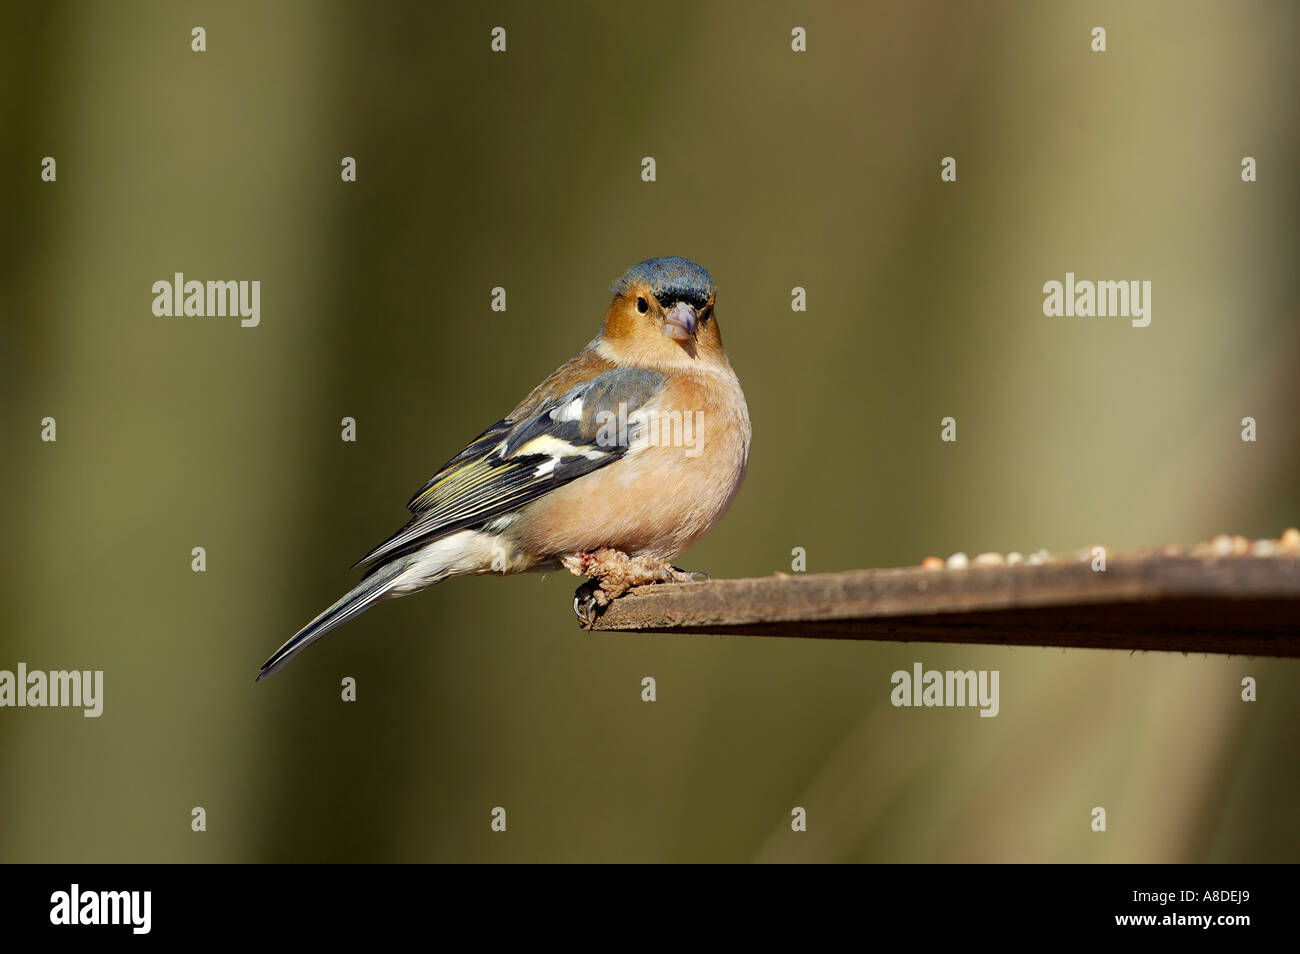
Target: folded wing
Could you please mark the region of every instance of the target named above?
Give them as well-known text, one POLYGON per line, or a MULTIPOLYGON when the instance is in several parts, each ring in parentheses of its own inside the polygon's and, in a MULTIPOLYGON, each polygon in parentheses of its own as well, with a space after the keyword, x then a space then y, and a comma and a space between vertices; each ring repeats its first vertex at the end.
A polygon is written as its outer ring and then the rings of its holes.
POLYGON ((357 565, 376 564, 417 549, 456 531, 481 527, 589 473, 612 464, 625 455, 636 430, 625 427, 631 414, 651 400, 663 387, 664 375, 643 369, 614 368, 551 399, 543 397, 520 420, 503 419, 482 433, 438 471, 407 504, 414 516, 404 528, 366 555, 357 565))

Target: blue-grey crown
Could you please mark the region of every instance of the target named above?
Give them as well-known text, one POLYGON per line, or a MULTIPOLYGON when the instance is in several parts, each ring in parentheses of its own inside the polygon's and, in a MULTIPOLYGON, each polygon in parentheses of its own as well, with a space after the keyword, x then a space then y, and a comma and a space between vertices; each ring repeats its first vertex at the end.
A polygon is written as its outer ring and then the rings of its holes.
POLYGON ((684 301, 697 308, 702 307, 716 291, 716 287, 709 273, 699 265, 685 258, 671 256, 646 260, 630 268, 610 289, 615 294, 623 294, 636 282, 645 282, 663 307, 668 307, 680 301, 684 301))

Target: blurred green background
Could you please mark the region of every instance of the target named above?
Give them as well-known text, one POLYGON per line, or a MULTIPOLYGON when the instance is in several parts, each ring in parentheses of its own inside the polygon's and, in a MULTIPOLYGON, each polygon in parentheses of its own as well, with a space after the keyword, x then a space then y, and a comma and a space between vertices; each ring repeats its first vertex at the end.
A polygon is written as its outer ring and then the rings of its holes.
POLYGON ((750 474, 731 512, 680 564, 731 578, 789 571, 792 547, 806 548, 809 572, 914 564, 929 554, 1142 547, 1230 532, 1273 537, 1300 520, 1300 320, 1295 299, 1300 7, 1278 3, 756 4, 10 3, 0 53, 2 275, 0 667, 104 669, 106 711, 0 709, 0 861, 794 861, 1298 861, 1296 663, 1117 652, 579 633, 568 605, 576 580, 563 574, 460 580, 381 606, 313 647, 274 680, 253 684, 259 662, 356 579, 343 569, 404 522, 403 503, 433 470, 597 332, 612 278, 647 256, 682 254, 707 266, 720 286, 718 317, 755 424, 750 474), (1001 715, 889 706, 889 674, 912 665, 1001 670, 1001 715), (1041 285, 1069 270, 1083 278, 1152 280, 1152 324, 1044 318, 1041 285), (151 284, 178 270, 192 278, 261 280, 261 325, 153 316, 151 284), (958 443, 938 440, 943 415, 957 417, 958 443), (957 157, 958 182, 940 183, 941 157, 957 157), (1090 51, 1090 28, 1107 27, 1109 52, 1090 51), (809 831, 790 832, 792 806, 808 808, 809 831), (489 52, 491 27, 507 28, 507 53, 489 52), (1239 701, 1245 675, 1259 679, 1259 702, 1239 701), (341 157, 357 158, 358 182, 340 182, 341 157), (508 832, 489 831, 492 807, 508 809, 508 832), (807 28, 808 53, 790 52, 792 27, 807 28), (340 702, 342 677, 357 678, 358 702, 340 702), (340 441, 341 417, 358 420, 358 442, 340 441), (807 288, 808 312, 790 312, 793 286, 807 288), (645 675, 658 679, 658 702, 639 701, 645 675), (1108 809, 1108 832, 1089 831, 1095 805, 1108 809), (1245 155, 1258 159, 1259 182, 1240 181, 1245 155), (657 182, 640 181, 641 157, 657 158, 657 182), (39 440, 44 416, 57 418, 57 444, 39 440), (1245 415, 1258 419, 1258 443, 1240 441, 1245 415), (207 29, 207 53, 191 52, 191 27, 207 29), (191 807, 207 809, 207 832, 190 831, 191 807), (488 308, 495 285, 508 289, 506 313, 488 308), (57 158, 57 183, 39 180, 45 155, 57 158), (193 546, 207 548, 207 572, 190 571, 193 546))

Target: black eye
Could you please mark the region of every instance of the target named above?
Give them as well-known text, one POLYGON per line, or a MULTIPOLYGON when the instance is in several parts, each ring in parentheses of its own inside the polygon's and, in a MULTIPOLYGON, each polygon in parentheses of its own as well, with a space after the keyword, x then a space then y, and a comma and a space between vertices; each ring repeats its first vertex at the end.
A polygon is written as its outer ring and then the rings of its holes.
POLYGON ((637 302, 637 309, 639 313, 644 314, 648 312, 649 308, 648 303, 644 297, 638 297, 637 302))

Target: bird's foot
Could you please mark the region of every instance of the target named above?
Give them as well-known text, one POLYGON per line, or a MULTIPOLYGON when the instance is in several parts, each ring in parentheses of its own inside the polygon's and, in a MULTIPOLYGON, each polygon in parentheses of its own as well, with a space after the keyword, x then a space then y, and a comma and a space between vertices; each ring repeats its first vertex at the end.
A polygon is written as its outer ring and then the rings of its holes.
POLYGON ((561 563, 575 575, 590 577, 588 581, 576 590, 574 596, 574 611, 584 628, 591 629, 602 609, 634 587, 658 583, 678 583, 701 582, 709 578, 707 574, 682 570, 672 566, 663 559, 648 557, 630 557, 621 551, 606 548, 562 558, 561 563))

